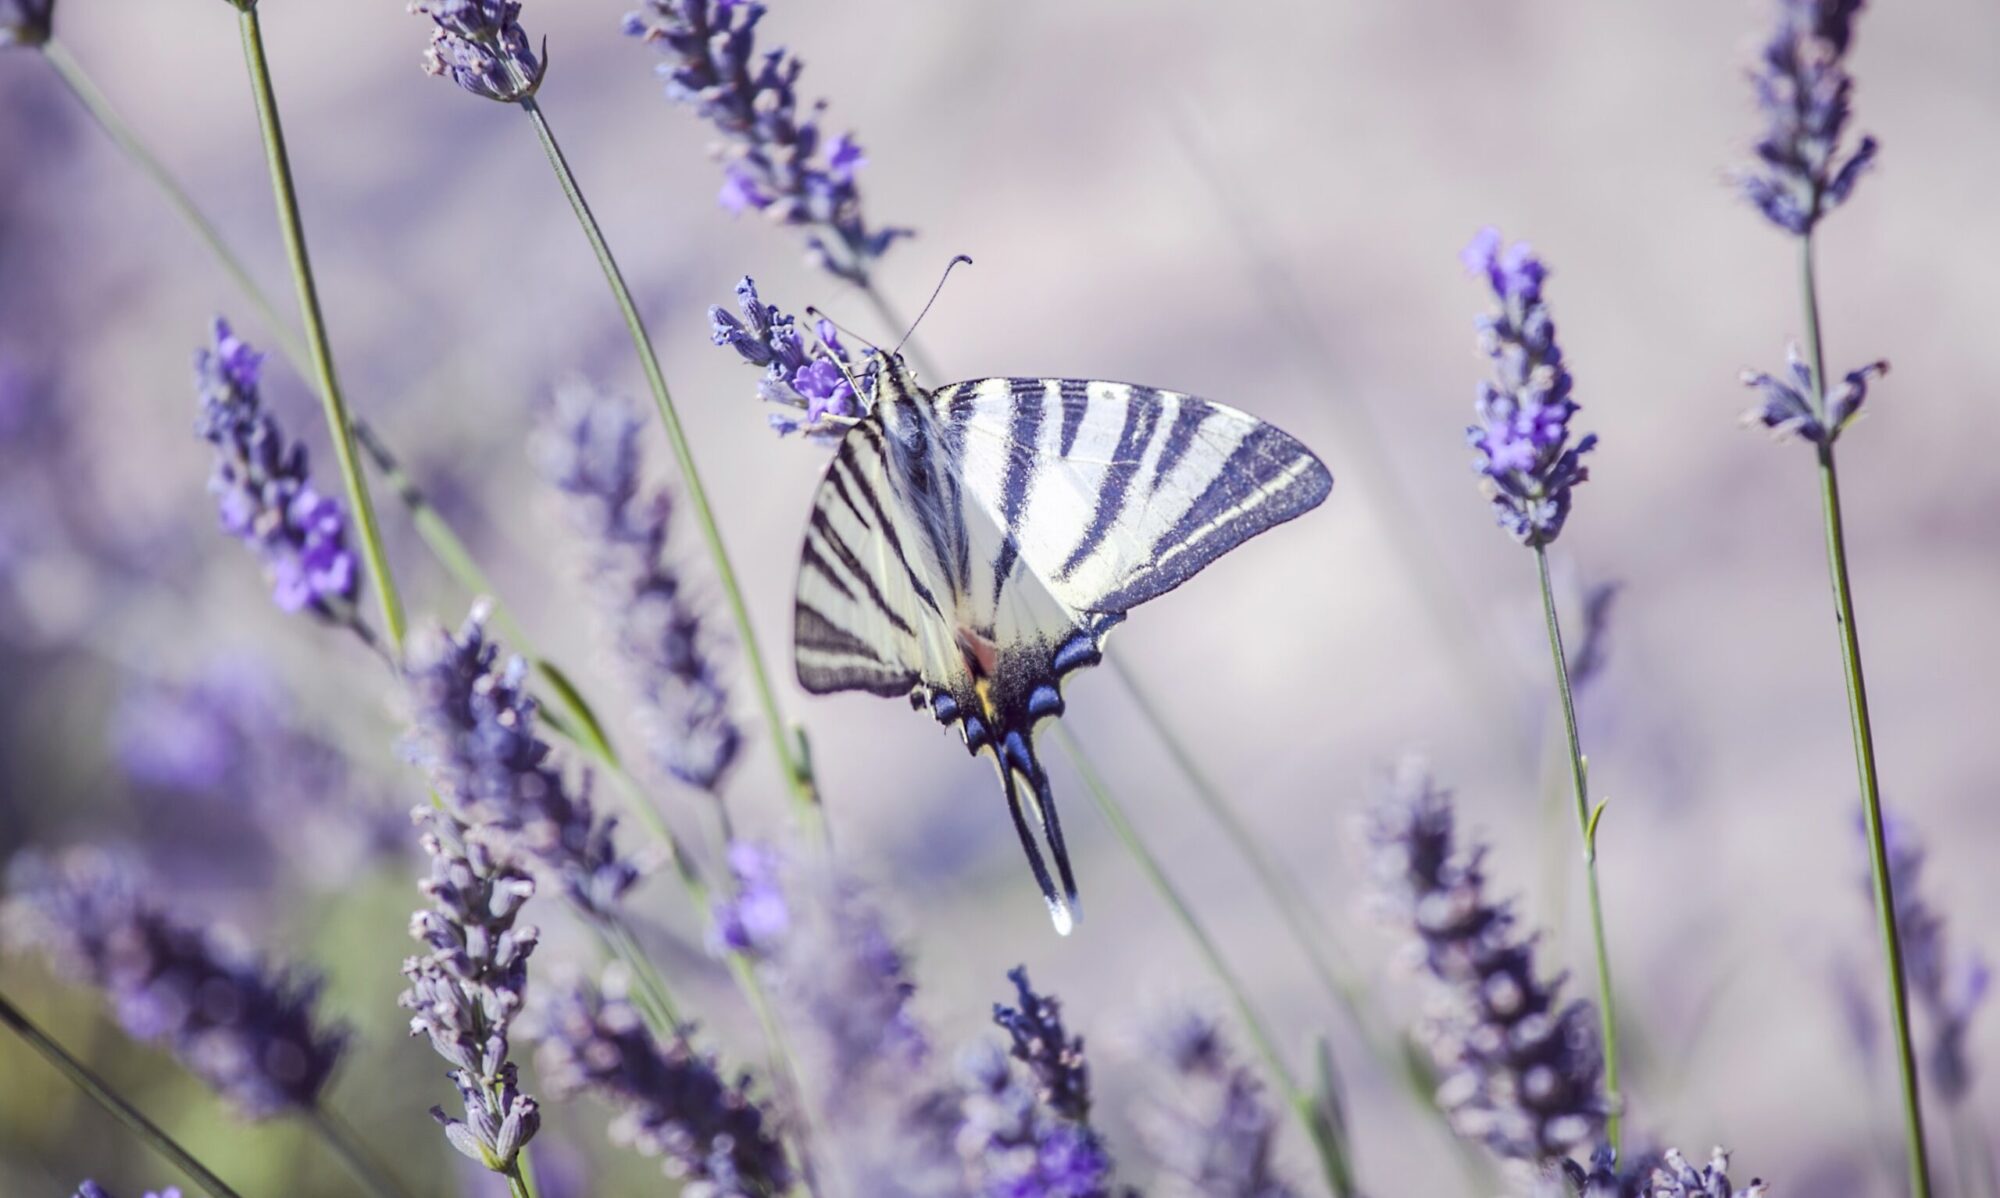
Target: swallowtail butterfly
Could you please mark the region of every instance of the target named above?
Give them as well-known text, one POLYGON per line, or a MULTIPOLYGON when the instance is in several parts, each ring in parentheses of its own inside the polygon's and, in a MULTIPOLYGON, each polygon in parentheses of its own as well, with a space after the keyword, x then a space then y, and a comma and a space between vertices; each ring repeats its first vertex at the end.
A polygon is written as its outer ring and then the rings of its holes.
POLYGON ((844 434, 815 496, 798 575, 794 632, 796 677, 813 694, 857 690, 908 700, 946 725, 958 725, 969 753, 989 752, 997 763, 1012 819, 1058 932, 1067 934, 1075 919, 1077 891, 1047 773, 1035 752, 1035 727, 1065 711, 1060 685, 1071 671, 1100 662, 1105 635, 1132 608, 1167 592, 1246 539, 1320 505, 1333 484, 1327 468, 1294 438, 1240 411, 1186 394, 1115 382, 1033 378, 988 378, 924 391, 894 352, 880 362, 871 406, 844 434), (1031 827, 1031 817, 1053 856, 1059 890, 1031 827))

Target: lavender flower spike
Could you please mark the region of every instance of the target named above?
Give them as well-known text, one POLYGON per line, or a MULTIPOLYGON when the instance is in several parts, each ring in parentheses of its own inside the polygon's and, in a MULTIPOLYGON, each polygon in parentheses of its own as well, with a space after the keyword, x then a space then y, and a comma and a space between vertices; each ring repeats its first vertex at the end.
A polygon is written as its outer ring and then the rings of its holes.
POLYGON ((872 361, 864 372, 855 371, 855 363, 828 321, 818 321, 815 341, 809 346, 798 332, 795 318, 761 301, 752 278, 745 276, 735 290, 741 318, 716 305, 709 309, 714 344, 734 349, 745 362, 766 371, 759 385, 759 399, 793 410, 770 414, 769 421, 781 435, 798 432, 815 441, 827 443, 837 440, 862 413, 862 400, 849 380, 857 378, 864 388, 872 386, 872 361))
POLYGON ((230 946, 205 930, 179 922, 142 895, 138 863, 102 850, 76 849, 55 858, 26 853, 9 870, 9 897, 0 908, 0 926, 11 944, 42 950, 59 973, 105 992, 122 1027, 137 1040, 165 1044, 178 1059, 247 1118, 257 1120, 314 1109, 347 1044, 347 1029, 321 1027, 314 1012, 321 984, 315 977, 279 970, 230 946))
POLYGON ((1841 145, 1850 116, 1851 80, 1844 63, 1863 0, 1777 0, 1777 23, 1750 76, 1767 127, 1755 150, 1759 165, 1738 177, 1744 195, 1773 223, 1793 235, 1809 236, 1819 221, 1847 199, 1860 175, 1872 165, 1878 148, 1875 138, 1864 136, 1853 151, 1844 154, 1841 145))
POLYGON ((1069 1037, 1062 1022, 1059 1002, 1052 996, 1038 995, 1031 987, 1024 967, 1017 966, 1006 975, 1018 991, 1019 1010, 995 1003, 993 1021, 1010 1034, 1012 1057, 1027 1066, 1040 1085, 1039 1100, 1062 1118, 1077 1123, 1088 1123, 1090 1102, 1089 1073, 1081 1037, 1069 1037))
POLYGON ((684 783, 717 796, 740 751, 743 736, 730 711, 730 697, 714 657, 715 639, 668 551, 671 505, 665 490, 642 495, 640 442, 641 418, 628 402, 578 381, 558 388, 535 441, 537 463, 546 480, 565 495, 571 524, 586 542, 590 577, 615 631, 614 649, 636 692, 648 749, 656 766, 684 783))
POLYGON ((409 983, 398 1004, 411 1011, 410 1033, 427 1035, 434 1050, 452 1066, 449 1076, 462 1097, 465 1119, 453 1119, 440 1107, 431 1108, 452 1146, 495 1173, 512 1173, 519 1153, 540 1127, 539 1106, 518 1089, 516 1066, 510 1059, 509 1032, 525 998, 528 959, 538 940, 536 928, 515 923, 520 909, 535 892, 531 878, 493 853, 464 823, 437 809, 419 808, 415 817, 425 829, 420 841, 431 862, 429 877, 418 887, 430 906, 413 914, 410 932, 428 951, 405 960, 403 972, 409 983))
POLYGON ((661 1158, 668 1174, 680 1180, 685 1198, 772 1198, 789 1188, 793 1175, 783 1150, 768 1128, 765 1114, 747 1094, 747 1078, 730 1085, 719 1076, 714 1062, 697 1054, 683 1041, 664 1047, 653 1040, 636 1011, 619 994, 605 995, 582 983, 554 1000, 546 1014, 539 1060, 545 1077, 560 1095, 593 1090, 621 1109, 610 1136, 646 1156, 661 1158))
POLYGON ((816 230, 808 235, 808 255, 814 264, 846 280, 866 287, 874 261, 910 230, 895 228, 871 230, 865 222, 855 175, 866 160, 857 142, 846 132, 827 140, 819 125, 827 104, 820 100, 802 113, 795 86, 804 64, 781 48, 758 53, 754 30, 767 11, 763 5, 735 0, 645 0, 643 7, 625 16, 624 32, 655 46, 668 58, 659 67, 669 99, 690 106, 724 137, 716 153, 723 163, 724 181, 718 200, 731 212, 759 211, 774 222, 816 230))
POLYGON ((1170 1099, 1155 1106, 1141 1126, 1143 1140, 1168 1174, 1163 1192, 1173 1198, 1296 1198, 1298 1192, 1278 1175, 1274 1159, 1279 1118, 1263 1099, 1262 1088, 1252 1071, 1234 1060, 1219 1026, 1211 1019, 1190 1013, 1175 1018, 1156 1034, 1157 1046, 1173 1076, 1170 1099))
POLYGON ((36 47, 47 42, 51 34, 55 0, 0 0, 0 49, 16 46, 36 47))
POLYGON ((1495 378, 1481 383, 1476 408, 1480 422, 1467 430, 1468 443, 1479 453, 1474 466, 1482 474, 1499 523, 1525 546, 1540 547, 1556 540, 1570 511, 1573 487, 1589 478, 1579 459, 1596 445, 1596 434, 1585 435, 1571 447, 1569 421, 1579 408, 1571 397, 1571 383, 1541 291, 1549 271, 1524 241, 1504 246, 1499 230, 1489 227, 1481 231, 1460 255, 1469 272, 1487 280, 1500 310, 1479 319, 1481 348, 1495 363, 1495 378))
POLYGON ((1385 907, 1413 933, 1413 948, 1429 973, 1442 1007, 1423 1035, 1445 1078, 1436 1097, 1461 1135, 1484 1143, 1503 1157, 1543 1167, 1601 1139, 1607 1118, 1594 1009, 1586 1002, 1561 1002, 1562 978, 1543 979, 1536 970, 1534 938, 1520 933, 1512 907, 1487 895, 1483 846, 1460 847, 1451 801, 1418 762, 1406 762, 1385 784, 1370 815, 1374 871, 1385 907))
POLYGON ((431 17, 436 27, 422 63, 428 75, 447 77, 471 94, 506 103, 515 103, 531 97, 539 87, 546 70, 546 44, 538 57, 518 21, 521 5, 517 0, 410 0, 409 13, 431 17))
POLYGON ((597 920, 612 918, 621 899, 641 877, 639 866, 619 854, 614 841, 615 817, 597 818, 585 786, 575 793, 549 759, 550 747, 536 734, 536 703, 525 691, 526 661, 511 656, 501 665, 499 646, 485 637, 483 609, 475 609, 456 638, 439 630, 413 652, 408 678, 415 713, 417 753, 431 773, 435 788, 460 822, 477 828, 499 848, 522 861, 532 861, 561 883, 565 897, 581 912, 597 920))
POLYGON ((1905 969, 1910 989, 1927 1015, 1932 1035, 1925 1074, 1948 1106, 1959 1106, 1967 1097, 1973 1081, 1972 1061, 1968 1051, 1969 1027, 1991 991, 1991 965, 1977 953, 1955 955, 1949 951, 1944 916, 1923 897, 1922 874, 1927 857, 1925 846, 1903 820, 1885 819, 1885 832, 1896 905, 1896 920, 1903 944, 1905 969))
POLYGON ((1857 414, 1865 400, 1870 380, 1888 373, 1888 362, 1879 360, 1847 374, 1840 387, 1816 395, 1811 372, 1796 344, 1788 348, 1788 379, 1748 370, 1742 376, 1743 383, 1759 391, 1763 401, 1744 415, 1745 422, 1760 423, 1782 437, 1789 434, 1816 445, 1831 446, 1857 414))
MULTIPOLYGON (((114 1198, 110 1193, 93 1181, 85 1180, 78 1185, 73 1198, 114 1198)), ((170 1187, 158 1192, 148 1191, 143 1198, 181 1198, 181 1191, 176 1187, 170 1187)))
POLYGON ((305 446, 287 441, 279 425, 262 403, 259 385, 263 356, 235 335, 226 321, 218 317, 213 326, 214 345, 195 354, 195 369, 201 409, 195 430, 215 447, 216 455, 209 483, 224 529, 256 549, 263 559, 276 603, 287 612, 307 610, 322 618, 351 624, 360 574, 346 541, 346 515, 337 500, 319 494, 310 483, 305 446))
POLYGON ((1096 1133, 1086 1125, 1066 1119, 1038 1100, 1036 1087, 1023 1082, 1004 1053, 990 1043, 982 1042, 966 1047, 958 1062, 961 1122, 957 1137, 958 1147, 975 1194, 984 1198, 1107 1198, 1111 1194, 1112 1162, 1096 1133))

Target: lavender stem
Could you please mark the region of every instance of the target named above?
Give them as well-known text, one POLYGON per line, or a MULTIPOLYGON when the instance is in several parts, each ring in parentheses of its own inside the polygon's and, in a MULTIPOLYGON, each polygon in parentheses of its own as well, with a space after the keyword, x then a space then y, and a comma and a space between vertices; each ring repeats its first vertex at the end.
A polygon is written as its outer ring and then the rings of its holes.
POLYGON ((685 492, 708 548, 734 620, 762 712, 786 780, 803 821, 823 834, 820 800, 805 754, 793 744, 791 727, 785 722, 738 582, 652 342, 623 275, 538 103, 531 95, 517 101, 532 122, 554 172, 601 267, 629 331, 684 482, 685 492))
POLYGON ((1610 1145, 1616 1151, 1621 1145, 1622 1097, 1619 1085, 1618 1041, 1611 971, 1597 869, 1596 828, 1598 812, 1593 812, 1588 797, 1587 768, 1580 741, 1566 654, 1564 650, 1545 545, 1537 544, 1535 550, 1543 605, 1566 732, 1570 770, 1587 881, 1600 1008, 1600 1033, 1603 1045, 1605 1098, 1610 1109, 1606 1129, 1610 1145))
MULTIPOLYGON (((1839 629, 1853 743, 1864 809, 1876 911, 1884 950, 1899 1075, 1912 1198, 1931 1198, 1930 1174, 1902 951, 1879 789, 1876 760, 1845 546, 1844 525, 1832 440, 1830 436, 1818 444, 1817 453, 1829 572, 1839 629)), ((1801 284, 1813 392, 1824 403, 1826 377, 1814 270, 1811 232, 1801 237, 1801 284)))
POLYGON ((256 3, 239 4, 238 13, 243 49, 258 114, 279 217, 330 436, 363 543, 365 556, 390 643, 399 655, 407 632, 406 620, 386 556, 371 499, 356 454, 347 409, 334 372, 333 363, 304 233, 256 3))
POLYGON ((33 1022, 5 996, 0 993, 0 1024, 6 1025, 72 1083, 128 1129, 169 1160, 215 1198, 243 1198, 85 1065, 33 1022))

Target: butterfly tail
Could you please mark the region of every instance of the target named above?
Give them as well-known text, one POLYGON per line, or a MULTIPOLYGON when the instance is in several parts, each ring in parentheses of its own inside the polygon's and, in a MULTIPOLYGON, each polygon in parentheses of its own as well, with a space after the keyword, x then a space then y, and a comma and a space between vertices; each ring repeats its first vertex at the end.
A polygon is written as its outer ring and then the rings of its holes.
POLYGON ((1073 872, 1047 773, 1037 758, 1027 733, 1011 732, 996 753, 1009 808, 1019 836, 1058 933, 1067 936, 1080 919, 1080 907, 1073 872), (1034 812, 1035 823, 1046 840, 1060 880, 1060 892, 1051 876, 1038 840, 1023 811, 1024 804, 1034 812))

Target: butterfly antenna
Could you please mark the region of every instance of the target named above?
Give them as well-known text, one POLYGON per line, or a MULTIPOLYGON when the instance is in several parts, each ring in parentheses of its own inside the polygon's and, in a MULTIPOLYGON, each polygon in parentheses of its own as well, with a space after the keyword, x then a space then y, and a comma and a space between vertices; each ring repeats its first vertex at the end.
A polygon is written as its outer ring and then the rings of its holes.
POLYGON ((974 262, 969 256, 961 253, 953 257, 944 270, 931 296, 896 346, 891 352, 892 357, 899 352, 933 305, 953 270, 960 264, 970 265, 974 262))

